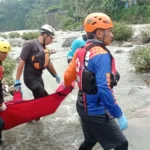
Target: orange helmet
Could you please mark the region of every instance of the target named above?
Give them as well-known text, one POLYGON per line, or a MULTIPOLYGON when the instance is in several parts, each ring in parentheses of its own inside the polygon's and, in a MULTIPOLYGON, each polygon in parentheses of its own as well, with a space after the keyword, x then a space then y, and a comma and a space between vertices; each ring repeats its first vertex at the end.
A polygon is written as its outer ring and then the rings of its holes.
POLYGON ((113 26, 112 19, 111 21, 110 17, 103 13, 93 13, 89 14, 85 19, 84 22, 84 28, 85 32, 89 32, 89 33, 94 31, 94 30, 99 28, 100 29, 105 29, 112 28, 113 26))

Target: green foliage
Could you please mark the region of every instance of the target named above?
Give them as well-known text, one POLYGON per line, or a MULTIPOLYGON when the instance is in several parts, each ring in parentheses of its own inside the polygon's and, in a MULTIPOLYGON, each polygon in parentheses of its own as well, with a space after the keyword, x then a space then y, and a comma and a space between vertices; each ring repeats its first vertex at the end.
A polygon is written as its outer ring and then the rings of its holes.
POLYGON ((20 37, 20 33, 16 32, 12 32, 8 34, 10 38, 19 38, 20 37))
POLYGON ((141 31, 142 37, 142 41, 143 43, 147 41, 149 39, 150 35, 150 27, 145 27, 147 28, 142 28, 141 31))
POLYGON ((139 0, 136 2, 138 3, 133 5, 128 8, 125 8, 127 1, 117 0, 79 0, 81 1, 75 0, 61 0, 61 5, 63 10, 67 10, 68 14, 68 16, 74 19, 79 18, 80 18, 82 22, 86 16, 90 13, 95 12, 103 12, 107 14, 111 17, 113 21, 122 22, 124 22, 128 24, 134 24, 136 23, 141 24, 146 23, 150 23, 150 1, 148 0, 142 1, 142 4, 139 0))
POLYGON ((100 12, 100 11, 102 12, 111 13, 115 10, 118 9, 118 1, 114 0, 93 0, 95 1, 91 0, 61 0, 61 4, 62 8, 63 9, 68 11, 68 16, 72 17, 73 18, 78 18, 78 17, 82 19, 86 17, 89 13, 94 12, 100 12))
POLYGON ((0 31, 11 31, 25 29, 34 29, 38 28, 47 21, 45 19, 47 14, 45 13, 47 8, 51 7, 50 6, 58 4, 60 0, 21 0, 0 0, 0 31))
POLYGON ((21 37, 23 38, 21 39, 30 40, 37 38, 39 36, 39 32, 25 32, 27 33, 23 33, 21 37))
POLYGON ((120 9, 119 9, 115 11, 111 14, 109 15, 111 15, 113 20, 121 22, 125 22, 129 24, 139 24, 150 23, 150 5, 136 5, 131 7, 127 9, 124 8, 120 9))
POLYGON ((46 13, 44 9, 45 8, 40 9, 40 6, 37 6, 36 8, 32 10, 27 14, 27 18, 28 18, 25 23, 25 28, 28 29, 39 29, 39 27, 43 25, 43 23, 46 19, 45 20, 46 16, 46 13))
POLYGON ((128 26, 124 23, 114 23, 113 33, 114 35, 114 40, 121 41, 125 41, 132 37, 133 33, 133 32, 132 28, 128 26))
POLYGON ((81 23, 79 22, 75 22, 73 18, 66 18, 62 21, 63 25, 63 29, 65 30, 69 29, 67 30, 74 30, 81 27, 81 23))
POLYGON ((60 6, 58 5, 54 5, 52 6, 51 6, 47 8, 47 12, 55 12, 59 10, 60 10, 60 6))
POLYGON ((141 73, 146 72, 150 72, 150 48, 148 47, 142 47, 137 50, 135 50, 131 51, 130 56, 130 61, 135 68, 136 71, 139 72, 143 72, 141 73))
POLYGON ((7 39, 7 35, 5 34, 0 34, 0 38, 1 37, 5 39, 7 39))
POLYGON ((7 85, 13 85, 14 84, 13 73, 16 67, 16 65, 15 60, 10 57, 12 56, 8 56, 4 62, 3 61, 3 65, 5 70, 4 79, 7 81, 5 82, 9 84, 7 85))
POLYGON ((107 14, 111 17, 113 21, 121 22, 125 22, 129 24, 139 23, 150 23, 150 1, 148 0, 137 0, 137 4, 129 7, 128 9, 125 9, 125 5, 128 1, 118 0, 0 0, 0 31, 8 31, 26 29, 37 29, 42 25, 46 23, 50 24, 56 28, 60 28, 63 23, 62 23, 56 19, 50 22, 51 18, 56 18, 54 14, 56 13, 61 14, 64 12, 68 15, 65 17, 71 18, 74 20, 68 27, 72 29, 77 24, 82 24, 84 19, 89 13, 96 12, 103 12, 107 14))

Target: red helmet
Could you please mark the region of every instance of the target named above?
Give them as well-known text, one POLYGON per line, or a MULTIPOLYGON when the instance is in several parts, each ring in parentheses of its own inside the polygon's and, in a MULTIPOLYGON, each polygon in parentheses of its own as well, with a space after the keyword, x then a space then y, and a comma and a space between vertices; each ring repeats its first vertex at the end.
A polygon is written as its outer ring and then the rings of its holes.
POLYGON ((97 29, 105 29, 112 28, 113 26, 112 19, 111 21, 110 17, 103 13, 92 13, 90 14, 85 18, 84 23, 84 28, 85 32, 89 32, 90 33, 97 29))

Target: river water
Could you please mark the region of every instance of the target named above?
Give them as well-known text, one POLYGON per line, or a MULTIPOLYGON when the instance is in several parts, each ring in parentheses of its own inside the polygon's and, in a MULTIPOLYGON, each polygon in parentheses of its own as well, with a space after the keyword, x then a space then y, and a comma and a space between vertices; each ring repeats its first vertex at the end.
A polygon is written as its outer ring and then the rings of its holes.
MULTIPOLYGON (((3 132, 3 137, 5 142, 0 146, 0 150, 77 150, 79 146, 83 140, 83 136, 78 115, 76 111, 75 102, 76 104, 77 90, 77 84, 76 87, 70 95, 63 101, 61 105, 55 113, 46 117, 42 118, 39 122, 33 123, 27 123, 19 126, 10 130, 3 132)), ((142 107, 147 104, 149 104, 149 102, 146 98, 141 100, 141 98, 133 96, 128 95, 131 88, 137 86, 145 86, 144 78, 147 78, 143 75, 132 72, 132 67, 129 61, 129 51, 136 46, 126 48, 120 47, 110 46, 109 48, 116 60, 117 69, 120 73, 121 79, 118 84, 118 86, 114 89, 117 101, 128 118, 132 118, 132 112, 136 109, 142 107), (118 49, 124 50, 124 53, 113 53, 118 49)), ((63 76, 64 72, 67 67, 66 55, 67 55, 68 48, 62 48, 61 46, 66 37, 76 36, 80 36, 83 32, 63 32, 59 31, 56 40, 50 47, 54 49, 58 52, 52 55, 51 59, 58 73, 61 77, 61 81, 63 81, 63 76)), ((53 93, 58 86, 55 80, 48 72, 49 71, 44 71, 43 76, 46 88, 49 93, 53 93)), ((25 99, 31 99, 32 95, 30 91, 23 85, 23 94, 25 99)), ((11 55, 16 58, 20 55, 21 48, 15 46, 11 55)), ((95 150, 100 149, 99 145, 96 145, 95 150)))

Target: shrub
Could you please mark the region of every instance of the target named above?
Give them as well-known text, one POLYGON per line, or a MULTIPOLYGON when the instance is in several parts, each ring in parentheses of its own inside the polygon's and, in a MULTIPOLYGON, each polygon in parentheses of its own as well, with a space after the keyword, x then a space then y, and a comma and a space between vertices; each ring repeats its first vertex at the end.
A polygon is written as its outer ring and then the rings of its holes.
POLYGON ((20 33, 16 32, 12 32, 8 34, 10 38, 19 38, 20 37, 20 33))
POLYGON ((75 20, 74 19, 69 17, 70 18, 64 18, 62 24, 63 22, 63 29, 66 30, 75 30, 79 28, 81 28, 81 22, 75 22, 75 20))
POLYGON ((21 37, 26 40, 31 40, 37 38, 39 36, 39 32, 25 32, 27 33, 24 32, 21 37))
POLYGON ((141 29, 142 42, 145 43, 149 42, 150 38, 149 40, 150 36, 150 27, 146 27, 141 29))
POLYGON ((0 34, 0 38, 1 37, 5 39, 7 39, 7 35, 5 34, 0 34))
POLYGON ((130 60, 131 64, 135 67, 136 72, 143 72, 141 73, 146 72, 150 72, 150 48, 148 47, 142 47, 137 50, 135 50, 131 51, 130 56, 130 60))
MULTIPOLYGON (((125 8, 119 9, 110 14, 110 15, 112 19, 113 20, 121 22, 124 22, 128 24, 145 24, 150 22, 150 5, 147 5, 146 3, 143 5, 135 5, 126 9, 125 8)), ((149 0, 146 1, 149 1, 150 2, 149 0)))
POLYGON ((4 78, 9 86, 14 84, 13 73, 15 69, 16 65, 16 63, 14 59, 12 58, 10 57, 12 56, 8 56, 4 62, 3 61, 3 66, 5 71, 4 78))
POLYGON ((121 41, 125 41, 132 37, 133 33, 132 27, 130 27, 123 23, 114 23, 113 33, 114 35, 114 40, 121 41))

